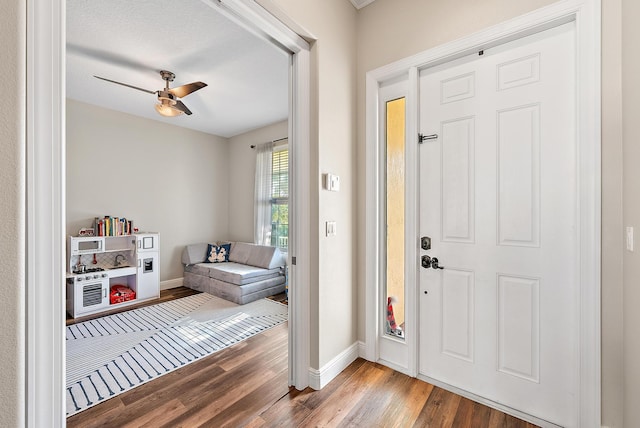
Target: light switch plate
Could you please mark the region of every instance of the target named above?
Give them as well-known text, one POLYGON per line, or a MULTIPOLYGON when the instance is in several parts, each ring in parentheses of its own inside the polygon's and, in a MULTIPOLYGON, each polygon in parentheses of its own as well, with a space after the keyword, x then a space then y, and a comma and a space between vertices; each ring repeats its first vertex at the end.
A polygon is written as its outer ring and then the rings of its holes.
POLYGON ((634 228, 632 227, 626 227, 626 249, 631 252, 635 251, 634 250, 634 228))
POLYGON ((340 178, 338 175, 327 173, 325 176, 325 188, 330 191, 338 192, 340 189, 340 178))
POLYGON ((335 236, 337 235, 336 222, 337 221, 327 221, 326 224, 326 236, 335 236))

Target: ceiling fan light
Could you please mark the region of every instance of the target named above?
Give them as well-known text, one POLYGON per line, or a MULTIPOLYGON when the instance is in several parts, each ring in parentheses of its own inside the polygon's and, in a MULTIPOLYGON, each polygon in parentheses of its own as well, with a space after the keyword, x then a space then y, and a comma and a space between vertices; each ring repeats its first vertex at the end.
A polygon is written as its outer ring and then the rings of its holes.
POLYGON ((160 103, 155 105, 156 111, 161 115, 167 117, 173 117, 178 116, 184 113, 184 112, 178 109, 174 108, 170 102, 166 102, 164 100, 160 103))

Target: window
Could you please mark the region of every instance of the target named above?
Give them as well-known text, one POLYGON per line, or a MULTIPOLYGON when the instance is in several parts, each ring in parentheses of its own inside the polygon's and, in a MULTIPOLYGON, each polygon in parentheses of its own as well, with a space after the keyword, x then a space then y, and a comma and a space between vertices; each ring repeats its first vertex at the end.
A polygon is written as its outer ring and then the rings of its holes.
POLYGON ((405 125, 405 97, 386 102, 385 188, 385 192, 386 244, 385 248, 386 286, 386 298, 384 302, 386 309, 386 326, 385 333, 400 338, 404 338, 405 307, 404 276, 405 256, 404 252, 405 240, 405 125))
POLYGON ((288 248, 289 193, 289 164, 288 149, 274 151, 272 155, 271 199, 271 245, 277 247, 286 252, 288 248))
POLYGON ((254 243, 262 245, 271 245, 279 248, 284 252, 288 252, 289 194, 289 159, 287 145, 274 146, 273 142, 257 145, 254 210, 254 243))

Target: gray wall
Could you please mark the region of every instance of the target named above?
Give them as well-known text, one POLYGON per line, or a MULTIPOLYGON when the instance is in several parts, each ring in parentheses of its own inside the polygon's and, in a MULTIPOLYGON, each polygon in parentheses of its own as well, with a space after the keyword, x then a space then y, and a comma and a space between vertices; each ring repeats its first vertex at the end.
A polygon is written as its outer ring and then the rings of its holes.
POLYGON ((602 306, 602 379, 602 416, 603 426, 613 427, 623 427, 623 388, 624 382, 623 345, 623 253, 622 182, 623 178, 622 111, 621 0, 605 0, 602 9, 602 247, 602 306))
POLYGON ((3 302, 3 308, 0 312, 0 362, 0 402, 2 406, 0 413, 0 427, 20 426, 24 424, 25 364, 25 247, 25 145, 26 47, 26 2, 19 0, 3 0, 0 4, 0 39, 2 43, 2 56, 0 62, 0 88, 6 108, 0 118, 0 257, 0 292, 3 302))
POLYGON ((356 247, 356 166, 355 162, 356 112, 356 22, 357 12, 348 0, 272 0, 290 17, 319 40, 311 48, 311 162, 309 194, 312 202, 311 227, 311 314, 310 355, 312 368, 319 369, 357 341, 357 323, 355 251, 356 247), (338 174, 341 179, 340 193, 322 190, 322 176, 326 173, 338 174), (325 221, 337 221, 337 236, 325 237, 325 221))
POLYGON ((130 218, 141 231, 151 231, 160 233, 160 263, 161 281, 182 278, 181 251, 189 243, 227 239, 228 226, 229 172, 233 170, 229 164, 229 144, 227 139, 74 101, 67 99, 67 234, 76 235, 80 227, 90 227, 95 216, 111 215, 130 218))
MULTIPOLYGON (((638 125, 640 114, 640 58, 638 54, 638 42, 640 38, 640 28, 637 21, 640 16, 640 3, 636 0, 622 0, 622 87, 623 159, 623 221, 625 226, 634 226, 636 241, 634 252, 624 251, 624 287, 623 292, 624 304, 622 308, 616 306, 616 310, 623 310, 624 329, 623 334, 624 352, 623 356, 624 402, 624 425, 629 428, 640 426, 640 336, 639 332, 640 326, 640 202, 640 132, 638 125)), ((603 294, 607 293, 603 286, 603 294)))

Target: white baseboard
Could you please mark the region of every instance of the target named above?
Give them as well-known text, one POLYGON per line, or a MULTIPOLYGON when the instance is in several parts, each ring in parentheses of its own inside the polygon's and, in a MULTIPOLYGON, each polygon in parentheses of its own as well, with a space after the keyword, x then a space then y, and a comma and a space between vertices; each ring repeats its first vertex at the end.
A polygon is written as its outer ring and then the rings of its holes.
POLYGON ((170 279, 172 280, 161 281, 160 286, 160 290, 165 290, 180 287, 183 285, 183 278, 181 277, 182 278, 170 279))
POLYGON ((367 356, 367 352, 366 345, 363 341, 359 341, 357 342, 358 348, 358 356, 361 358, 366 359, 368 360, 367 356))
POLYGON ((309 386, 316 390, 320 390, 325 386, 354 361, 359 357, 359 343, 355 342, 325 365, 319 370, 313 369, 309 369, 309 386))

